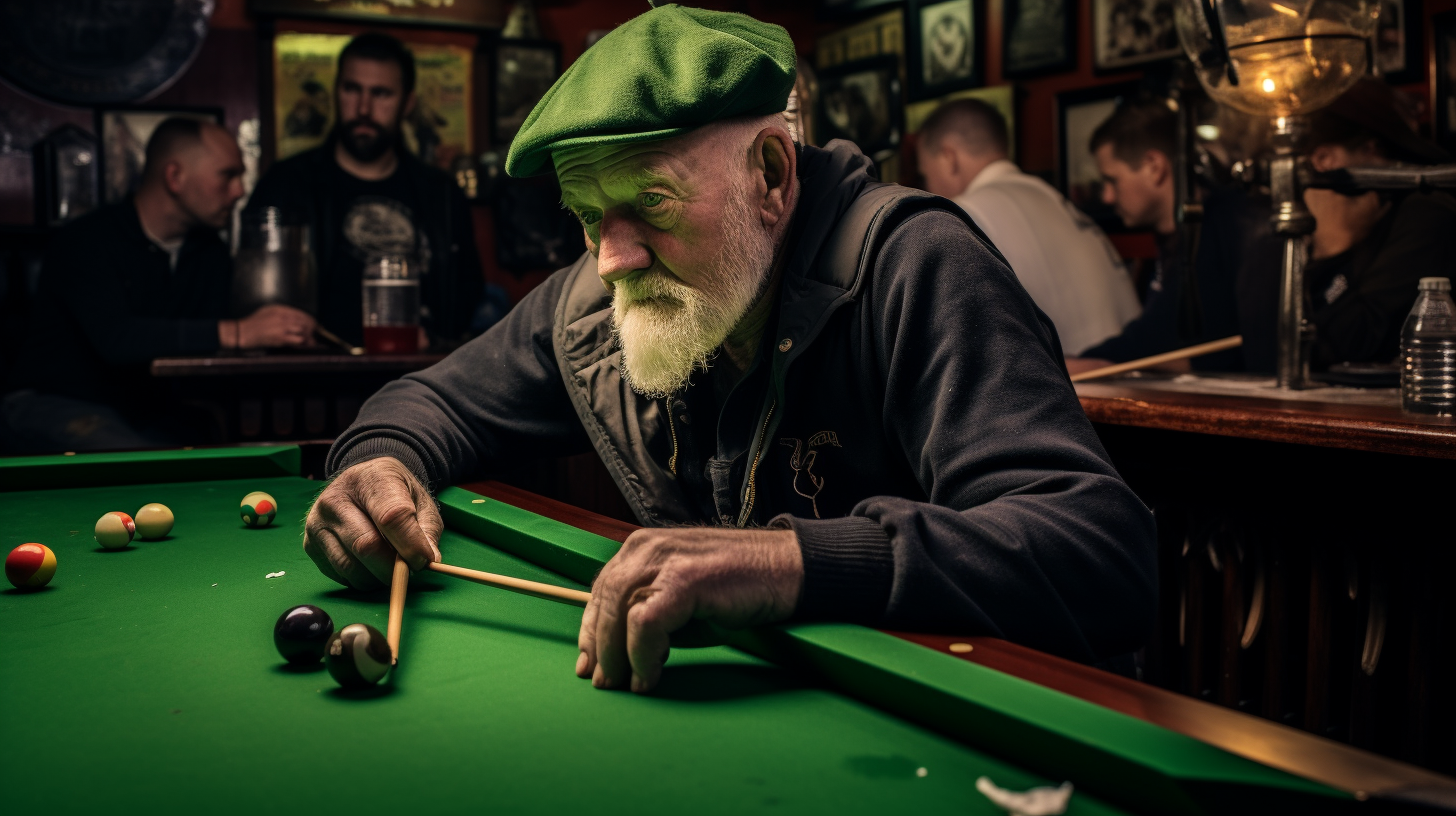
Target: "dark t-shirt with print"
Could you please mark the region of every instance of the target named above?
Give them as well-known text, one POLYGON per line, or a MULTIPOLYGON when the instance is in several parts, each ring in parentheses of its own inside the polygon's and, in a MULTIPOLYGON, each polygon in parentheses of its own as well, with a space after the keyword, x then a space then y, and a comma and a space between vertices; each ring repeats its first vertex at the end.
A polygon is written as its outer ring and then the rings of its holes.
POLYGON ((401 255, 409 257, 421 272, 422 288, 428 275, 431 248, 423 230, 417 228, 417 188, 397 172, 387 179, 375 181, 362 180, 335 166, 332 186, 334 222, 324 227, 332 231, 337 251, 332 254, 330 268, 320 270, 320 296, 318 319, 323 326, 355 343, 362 343, 362 285, 364 265, 370 257, 381 255, 401 255))

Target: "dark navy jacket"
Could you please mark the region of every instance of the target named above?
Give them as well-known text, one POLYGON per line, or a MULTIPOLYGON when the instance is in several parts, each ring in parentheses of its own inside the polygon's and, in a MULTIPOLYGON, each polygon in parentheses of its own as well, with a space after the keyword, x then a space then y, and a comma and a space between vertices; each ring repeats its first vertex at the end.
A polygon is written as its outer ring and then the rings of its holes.
POLYGON ((836 619, 906 629, 995 635, 1086 662, 1136 650, 1151 630, 1157 589, 1152 516, 1113 470, 1069 383, 1054 330, 989 243, 950 202, 871 182, 869 161, 849 144, 835 142, 828 150, 802 149, 801 192, 777 306, 760 365, 763 382, 749 408, 734 407, 735 390, 717 419, 718 446, 693 465, 720 471, 696 482, 719 485, 708 499, 714 517, 678 470, 685 401, 642 399, 623 384, 610 328, 610 302, 589 255, 542 284, 499 324, 438 365, 391 384, 370 400, 330 453, 330 472, 379 456, 396 456, 434 490, 467 478, 490 464, 525 456, 554 456, 595 448, 643 524, 781 525, 797 531, 806 573, 797 618, 836 619), (870 212, 872 242, 841 227, 860 222, 870 212))

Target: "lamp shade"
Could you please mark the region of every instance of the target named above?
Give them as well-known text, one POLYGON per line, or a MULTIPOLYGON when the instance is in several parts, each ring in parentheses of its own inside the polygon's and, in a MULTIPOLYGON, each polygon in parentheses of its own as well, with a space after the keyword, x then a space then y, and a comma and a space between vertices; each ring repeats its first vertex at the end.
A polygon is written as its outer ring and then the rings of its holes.
POLYGON ((1368 42, 1376 29, 1379 0, 1175 0, 1177 28, 1181 43, 1192 60, 1202 84, 1216 101, 1253 114, 1285 116, 1309 113, 1329 104, 1367 72, 1368 42))

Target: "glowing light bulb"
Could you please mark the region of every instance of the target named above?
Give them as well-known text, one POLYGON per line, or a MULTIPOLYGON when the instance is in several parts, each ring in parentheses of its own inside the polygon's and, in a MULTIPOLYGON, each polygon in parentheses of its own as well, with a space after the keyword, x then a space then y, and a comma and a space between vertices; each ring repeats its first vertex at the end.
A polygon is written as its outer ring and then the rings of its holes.
POLYGON ((1275 89, 1275 82, 1270 78, 1265 78, 1262 83, 1262 88, 1265 93, 1273 93, 1275 89))

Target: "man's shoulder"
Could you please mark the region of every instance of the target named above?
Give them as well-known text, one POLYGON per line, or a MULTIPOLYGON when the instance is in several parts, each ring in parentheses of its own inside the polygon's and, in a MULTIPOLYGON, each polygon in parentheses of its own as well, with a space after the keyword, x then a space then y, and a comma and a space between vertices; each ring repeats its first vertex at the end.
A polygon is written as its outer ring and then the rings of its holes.
POLYGON ((404 151, 400 156, 400 168, 428 186, 438 189, 459 189, 452 175, 441 169, 423 161, 413 154, 404 151))

